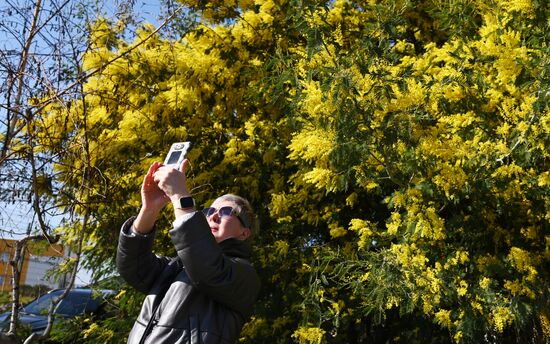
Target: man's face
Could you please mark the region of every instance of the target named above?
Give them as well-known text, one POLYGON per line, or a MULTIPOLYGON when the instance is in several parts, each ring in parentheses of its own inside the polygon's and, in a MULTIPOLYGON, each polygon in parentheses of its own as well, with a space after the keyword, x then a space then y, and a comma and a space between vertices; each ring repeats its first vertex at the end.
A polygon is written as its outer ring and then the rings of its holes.
POLYGON ((230 238, 235 238, 241 240, 247 239, 250 235, 250 229, 245 228, 237 216, 233 214, 227 214, 219 211, 219 209, 223 207, 229 207, 234 209, 238 209, 237 205, 230 201, 224 201, 216 200, 210 207, 217 209, 211 216, 206 216, 213 235, 218 243, 230 238))

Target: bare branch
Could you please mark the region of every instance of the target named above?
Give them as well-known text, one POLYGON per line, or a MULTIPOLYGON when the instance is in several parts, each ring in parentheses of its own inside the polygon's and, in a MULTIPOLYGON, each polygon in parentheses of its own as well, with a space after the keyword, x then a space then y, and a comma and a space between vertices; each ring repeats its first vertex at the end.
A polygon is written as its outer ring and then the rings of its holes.
POLYGON ((62 96, 69 92, 74 87, 84 83, 86 80, 100 72, 106 67, 115 62, 121 58, 124 57, 151 39, 155 35, 174 18, 176 14, 184 8, 184 5, 182 5, 177 9, 158 27, 143 39, 135 45, 129 48, 106 62, 101 66, 89 72, 85 75, 79 78, 73 83, 64 89, 58 92, 53 96, 45 100, 39 105, 37 109, 38 111, 48 105, 52 101, 57 98, 62 96))

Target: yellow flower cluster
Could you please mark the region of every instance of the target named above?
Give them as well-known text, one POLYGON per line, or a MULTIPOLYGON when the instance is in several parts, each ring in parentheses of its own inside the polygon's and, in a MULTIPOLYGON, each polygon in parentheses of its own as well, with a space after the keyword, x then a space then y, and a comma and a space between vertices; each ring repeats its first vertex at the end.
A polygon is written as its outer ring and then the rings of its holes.
POLYGON ((333 132, 328 131, 321 129, 310 128, 309 130, 304 130, 294 135, 289 148, 291 152, 289 158, 293 160, 302 159, 308 162, 315 162, 317 166, 326 166, 331 149, 334 143, 335 137, 333 132))
POLYGON ((303 344, 321 344, 323 340, 325 333, 323 329, 316 327, 299 327, 293 334, 292 336, 298 343, 303 344))
POLYGON ((514 317, 509 308, 505 307, 498 307, 492 311, 490 321, 491 319, 492 324, 497 332, 502 332, 506 327, 512 323, 514 317))
POLYGON ((435 313, 435 315, 436 321, 440 324, 448 328, 450 328, 452 325, 451 315, 451 311, 442 309, 435 313))
POLYGON ((527 274, 526 280, 530 282, 535 282, 538 274, 536 267, 538 259, 533 257, 530 253, 524 250, 517 247, 512 247, 508 256, 508 258, 511 262, 512 266, 516 268, 518 272, 527 274))
POLYGON ((357 233, 359 237, 357 244, 360 249, 365 248, 374 232, 375 228, 373 224, 368 221, 366 221, 359 219, 351 219, 349 229, 357 233))

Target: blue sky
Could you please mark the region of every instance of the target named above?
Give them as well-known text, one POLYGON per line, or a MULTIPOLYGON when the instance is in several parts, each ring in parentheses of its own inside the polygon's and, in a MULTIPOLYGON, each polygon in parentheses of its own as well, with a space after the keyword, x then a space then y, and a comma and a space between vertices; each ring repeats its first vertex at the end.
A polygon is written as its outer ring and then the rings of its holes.
MULTIPOLYGON (((0 202, 0 238, 11 239, 19 239, 24 236, 27 229, 33 220, 33 212, 30 204, 23 202, 12 203, 0 202)), ((0 3, 0 15, 4 14, 4 29, 0 29, 0 52, 4 54, 15 53, 20 51, 23 38, 16 35, 23 24, 15 11, 6 12, 9 8, 6 2, 0 3)), ((157 19, 161 10, 161 5, 160 0, 152 1, 136 1, 133 10, 133 14, 137 21, 146 21, 151 23, 156 26, 160 24, 157 19)), ((114 17, 119 12, 121 1, 104 1, 101 5, 101 11, 111 17, 114 17)), ((86 271, 80 271, 77 278, 76 284, 81 285, 88 283, 90 279, 90 273, 86 271)), ((39 53, 47 47, 48 42, 39 37, 33 51, 39 53)), ((12 0, 9 4, 20 6, 35 2, 28 0, 12 0)), ((53 217, 49 219, 51 226, 56 226, 61 221, 60 217, 53 217)), ((0 107, 0 115, 4 121, 5 113, 0 107)), ((2 95, 0 93, 0 103, 5 103, 2 95)), ((51 6, 49 1, 45 1, 45 6, 51 6)), ((0 69, 0 73, 5 73, 4 69, 0 69)), ((0 130, 3 126, 0 122, 0 130)), ((40 20, 44 20, 44 15, 40 20)), ((32 227, 36 228, 35 223, 32 227)), ((4 80, 4 76, 0 79, 4 80)))

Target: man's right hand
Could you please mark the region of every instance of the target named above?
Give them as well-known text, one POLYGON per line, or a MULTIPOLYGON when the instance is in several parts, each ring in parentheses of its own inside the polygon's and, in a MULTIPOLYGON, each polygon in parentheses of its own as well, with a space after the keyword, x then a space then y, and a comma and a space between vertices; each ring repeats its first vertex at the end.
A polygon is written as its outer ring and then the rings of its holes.
POLYGON ((162 209, 170 202, 170 198, 160 189, 154 179, 154 174, 162 165, 155 161, 150 167, 144 178, 141 189, 142 206, 138 215, 133 224, 135 230, 139 233, 145 234, 150 232, 153 228, 156 220, 162 209))
POLYGON ((146 175, 142 184, 141 193, 142 201, 142 205, 146 210, 159 213, 170 200, 163 190, 161 190, 157 183, 154 179, 155 172, 163 165, 158 162, 154 162, 150 167, 146 175))

